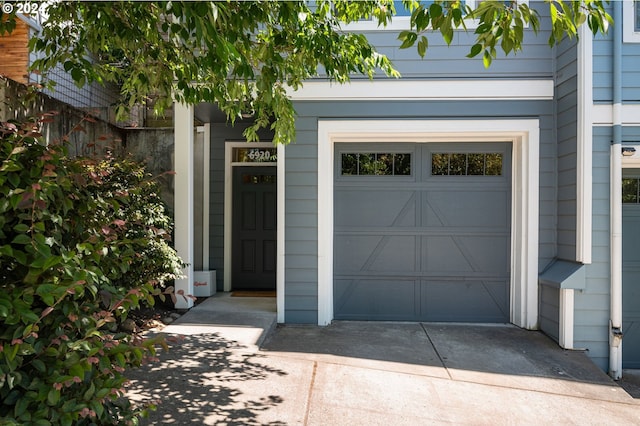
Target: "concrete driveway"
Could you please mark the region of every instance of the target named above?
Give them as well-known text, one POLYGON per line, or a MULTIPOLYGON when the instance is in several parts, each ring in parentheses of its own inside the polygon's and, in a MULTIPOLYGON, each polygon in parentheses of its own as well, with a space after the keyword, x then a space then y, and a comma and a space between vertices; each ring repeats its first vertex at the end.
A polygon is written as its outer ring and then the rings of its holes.
POLYGON ((128 395, 133 399, 156 398, 162 403, 146 424, 278 425, 403 425, 458 424, 483 425, 539 424, 640 424, 640 400, 633 397, 593 364, 585 354, 563 350, 541 333, 522 330, 510 325, 478 325, 360 322, 336 322, 329 327, 299 326, 275 326, 275 300, 266 298, 232 298, 224 294, 209 299, 162 331, 183 336, 173 343, 170 351, 161 355, 161 361, 132 373, 128 395))

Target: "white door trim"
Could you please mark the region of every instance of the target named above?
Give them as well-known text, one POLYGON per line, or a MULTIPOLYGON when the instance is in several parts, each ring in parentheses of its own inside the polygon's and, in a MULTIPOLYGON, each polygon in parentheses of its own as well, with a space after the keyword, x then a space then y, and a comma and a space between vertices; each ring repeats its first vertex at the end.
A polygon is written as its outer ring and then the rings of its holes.
POLYGON ((539 120, 534 119, 514 120, 318 120, 318 325, 329 325, 333 319, 333 251, 334 225, 333 221, 334 207, 334 144, 338 142, 511 142, 513 155, 512 166, 511 298, 510 305, 510 321, 523 328, 536 329, 538 324, 538 247, 539 175, 539 120))
POLYGON ((232 170, 234 166, 272 166, 277 167, 277 236, 276 281, 277 307, 277 322, 284 322, 284 294, 285 290, 284 271, 284 254, 285 250, 284 225, 285 184, 284 179, 284 147, 277 146, 277 163, 238 163, 232 162, 233 148, 249 146, 259 148, 274 148, 273 142, 266 142, 225 141, 225 178, 224 203, 224 291, 231 291, 232 272, 231 268, 232 262, 232 231, 233 199, 232 170))

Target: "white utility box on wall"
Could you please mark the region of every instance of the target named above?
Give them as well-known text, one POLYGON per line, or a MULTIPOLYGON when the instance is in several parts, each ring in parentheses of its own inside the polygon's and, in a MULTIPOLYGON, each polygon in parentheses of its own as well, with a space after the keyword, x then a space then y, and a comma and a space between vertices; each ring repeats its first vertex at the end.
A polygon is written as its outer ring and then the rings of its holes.
POLYGON ((209 271, 194 271, 194 296, 199 297, 208 297, 214 295, 216 292, 216 270, 211 270, 209 271))

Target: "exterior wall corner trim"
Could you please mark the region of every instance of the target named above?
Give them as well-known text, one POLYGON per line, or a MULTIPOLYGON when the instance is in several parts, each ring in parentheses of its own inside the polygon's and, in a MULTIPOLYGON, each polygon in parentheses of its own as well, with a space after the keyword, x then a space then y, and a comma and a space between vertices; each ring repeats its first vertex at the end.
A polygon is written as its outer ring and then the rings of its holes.
POLYGON ((580 30, 580 41, 578 45, 577 59, 578 65, 578 95, 577 140, 576 153, 577 157, 576 220, 576 261, 589 265, 592 261, 592 157, 593 135, 592 129, 593 125, 593 42, 588 29, 581 25, 580 30))

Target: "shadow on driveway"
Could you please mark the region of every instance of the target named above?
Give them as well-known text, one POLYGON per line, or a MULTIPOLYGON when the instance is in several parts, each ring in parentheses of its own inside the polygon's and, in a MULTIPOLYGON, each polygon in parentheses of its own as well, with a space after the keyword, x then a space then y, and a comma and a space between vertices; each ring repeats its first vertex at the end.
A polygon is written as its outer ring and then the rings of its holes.
POLYGON ((523 330, 511 325, 481 325, 383 322, 334 322, 330 327, 282 325, 274 329, 275 314, 265 301, 240 301, 251 308, 238 309, 233 298, 221 295, 197 307, 163 332, 184 336, 172 341, 170 351, 159 353, 160 361, 131 372, 127 396, 133 400, 156 399, 160 401, 157 411, 140 424, 211 425, 353 425, 482 424, 640 424, 639 404, 580 351, 565 351, 542 333, 523 330))
MULTIPOLYGON (((273 378, 286 376, 287 372, 262 363, 263 355, 246 350, 245 346, 223 338, 218 333, 190 335, 169 339, 170 351, 160 351, 158 361, 127 373, 131 381, 126 394, 134 401, 158 400, 158 411, 152 412, 149 419, 143 420, 140 424, 212 424, 218 419, 225 419, 225 425, 254 425, 265 424, 259 419, 260 413, 272 409, 282 403, 282 397, 263 388, 251 396, 252 384, 257 385, 273 378)), ((280 425, 285 423, 276 421, 268 424, 280 425)))

